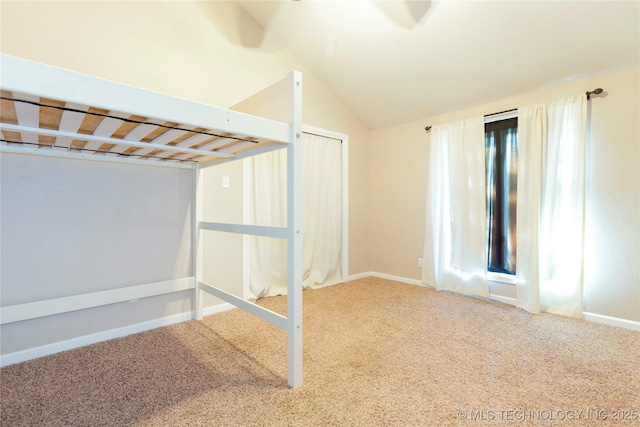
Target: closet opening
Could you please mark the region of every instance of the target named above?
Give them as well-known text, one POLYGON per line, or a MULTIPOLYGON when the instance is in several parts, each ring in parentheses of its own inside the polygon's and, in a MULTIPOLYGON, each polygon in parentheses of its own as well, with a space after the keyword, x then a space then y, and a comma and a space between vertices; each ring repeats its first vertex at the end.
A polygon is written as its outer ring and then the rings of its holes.
MULTIPOLYGON (((303 288, 316 288, 339 283, 345 280, 348 276, 348 135, 310 126, 303 126, 303 288)), ((287 161, 284 152, 274 151, 245 160, 243 168, 243 223, 248 224, 281 226, 287 221, 282 202, 285 194, 286 170, 282 166, 287 161), (273 191, 264 191, 264 186, 269 186, 273 191)), ((249 300, 255 300, 259 297, 286 294, 286 278, 282 276, 280 261, 287 248, 275 239, 246 236, 243 243, 244 250, 243 267, 243 296, 249 300)))

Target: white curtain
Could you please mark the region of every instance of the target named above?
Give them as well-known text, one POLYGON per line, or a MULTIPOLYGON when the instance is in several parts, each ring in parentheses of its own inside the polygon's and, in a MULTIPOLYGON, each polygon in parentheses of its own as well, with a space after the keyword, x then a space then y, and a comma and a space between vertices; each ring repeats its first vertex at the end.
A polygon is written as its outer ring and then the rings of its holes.
POLYGON ((429 196, 427 202, 427 218, 424 255, 423 282, 440 290, 449 290, 462 294, 489 297, 487 278, 487 236, 485 182, 485 158, 484 121, 482 117, 432 127, 431 134, 429 177, 429 196))
MULTIPOLYGON (((287 211, 286 207, 287 193, 287 173, 286 150, 282 149, 244 159, 248 168, 248 193, 247 224, 280 227, 285 227, 287 223, 287 211)), ((249 257, 249 282, 248 299, 254 301, 261 297, 286 292, 287 286, 286 240, 252 236, 247 236, 249 257)))
MULTIPOLYGON (((316 288, 338 283, 342 280, 340 267, 342 232, 342 176, 341 141, 305 133, 303 143, 303 288, 316 288)), ((286 150, 277 150, 247 159, 249 170, 249 195, 248 220, 250 224, 286 227, 286 150)), ((266 296, 283 295, 287 293, 286 244, 284 240, 250 236, 249 241, 249 299, 254 300, 266 296)))
POLYGON ((517 265, 517 305, 533 313, 544 311, 574 317, 582 317, 583 253, 587 108, 586 96, 583 95, 518 109, 519 139, 518 156, 517 237, 518 256, 517 265))

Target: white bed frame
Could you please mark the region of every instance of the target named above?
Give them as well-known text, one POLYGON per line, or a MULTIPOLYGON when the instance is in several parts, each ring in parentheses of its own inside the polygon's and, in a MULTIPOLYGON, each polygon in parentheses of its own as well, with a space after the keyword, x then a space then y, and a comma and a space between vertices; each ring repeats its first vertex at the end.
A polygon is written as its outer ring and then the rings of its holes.
POLYGON ((181 279, 0 307, 0 325, 168 293, 192 290, 194 297, 193 319, 200 320, 203 315, 203 291, 208 293, 262 318, 287 331, 288 383, 291 388, 302 385, 302 200, 301 191, 302 169, 302 75, 296 71, 261 93, 289 93, 293 110, 288 124, 173 97, 2 54, 0 58, 3 104, 12 103, 16 114, 0 124, 2 135, 0 153, 11 153, 194 169, 195 182, 193 230, 193 276, 181 279), (287 227, 275 227, 203 222, 203 168, 280 148, 287 148, 287 227), (203 234, 208 230, 278 238, 287 240, 288 296, 286 317, 244 300, 203 281, 203 234), (57 130, 39 128, 40 99, 62 101, 64 105, 57 130), (84 113, 90 106, 109 111, 91 135, 77 133, 84 113), (134 128, 123 138, 112 138, 113 131, 124 122, 117 117, 128 117, 132 115, 148 118, 142 123, 133 123, 134 128), (179 123, 153 140, 142 141, 163 122, 179 123), (77 140, 85 145, 76 148, 77 140))

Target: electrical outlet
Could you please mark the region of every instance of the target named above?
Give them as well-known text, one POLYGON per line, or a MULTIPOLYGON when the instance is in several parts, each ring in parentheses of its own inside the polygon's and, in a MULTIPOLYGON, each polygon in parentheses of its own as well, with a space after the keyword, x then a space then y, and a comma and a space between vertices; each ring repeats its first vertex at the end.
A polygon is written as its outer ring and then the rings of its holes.
POLYGON ((423 267, 423 258, 418 258, 418 267, 423 267))

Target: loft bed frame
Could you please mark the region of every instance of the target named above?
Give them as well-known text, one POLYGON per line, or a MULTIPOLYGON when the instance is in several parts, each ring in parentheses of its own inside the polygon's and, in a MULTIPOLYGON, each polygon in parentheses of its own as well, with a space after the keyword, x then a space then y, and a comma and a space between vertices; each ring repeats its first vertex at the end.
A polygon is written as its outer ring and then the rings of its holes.
MULTIPOLYGON (((2 54, 0 60, 2 71, 0 83, 1 94, 0 153, 9 153, 193 169, 195 184, 192 245, 193 253, 192 277, 47 300, 0 307, 0 325, 168 293, 192 290, 194 298, 193 319, 200 320, 203 315, 203 291, 211 294, 282 328, 287 331, 287 351, 288 383, 291 388, 302 385, 302 235, 301 231, 302 205, 301 185, 302 177, 302 74, 294 70, 284 79, 250 98, 260 102, 275 95, 289 95, 291 111, 289 124, 186 100, 2 54), (255 155, 276 149, 287 149, 287 227, 279 227, 203 222, 203 168, 255 155), (286 317, 240 298, 203 281, 203 233, 208 230, 285 239, 287 243, 288 300, 286 317)), ((21 360, 11 360, 11 354, 2 356, 4 366, 21 360)))

